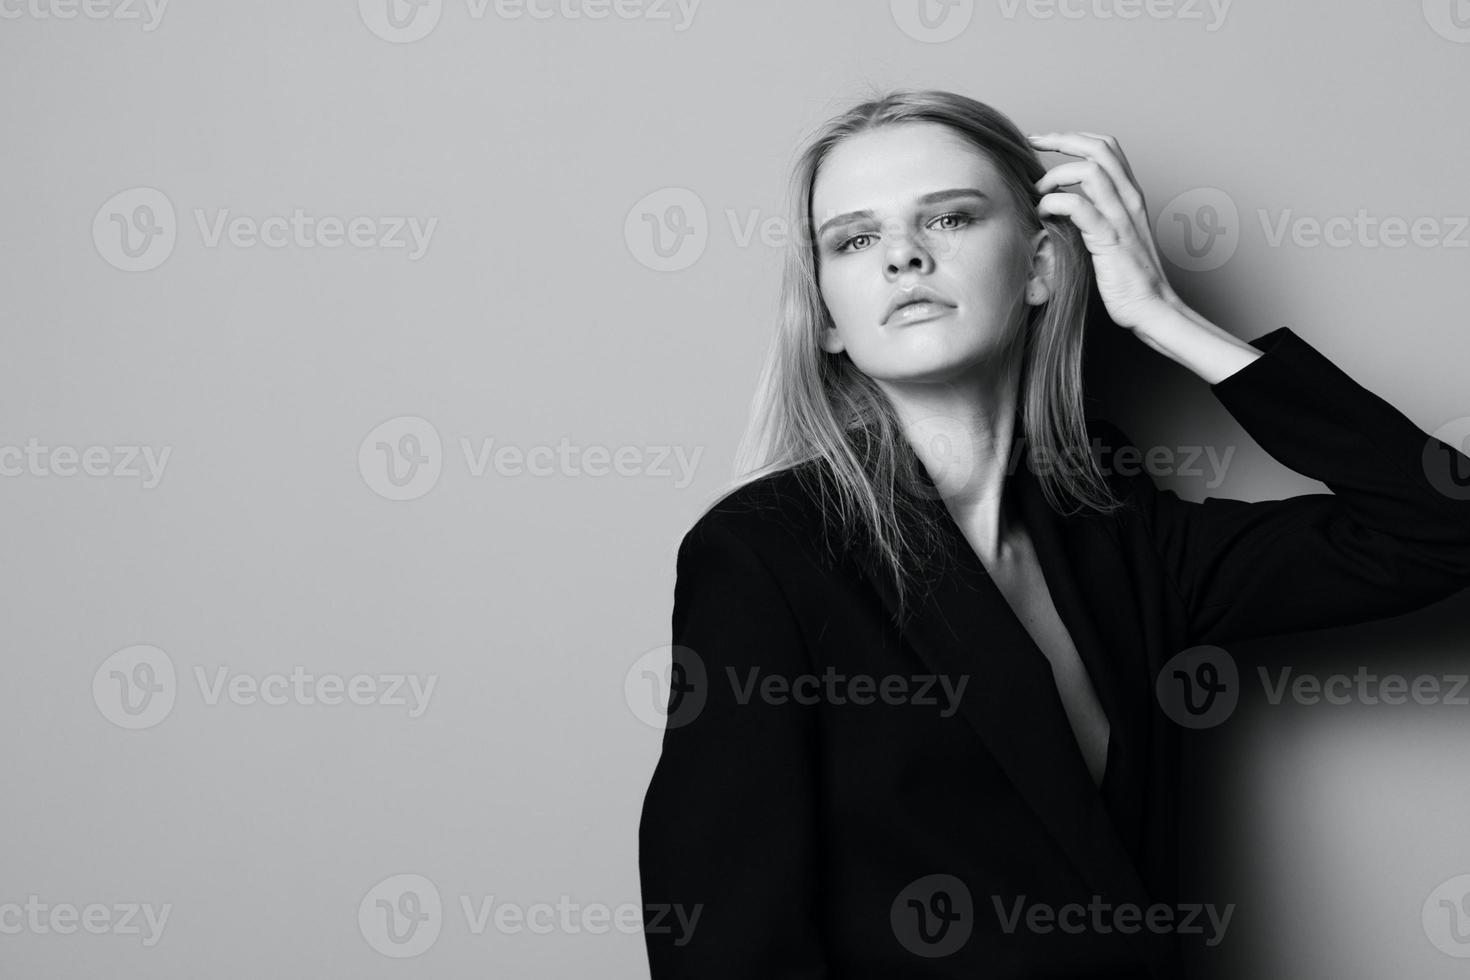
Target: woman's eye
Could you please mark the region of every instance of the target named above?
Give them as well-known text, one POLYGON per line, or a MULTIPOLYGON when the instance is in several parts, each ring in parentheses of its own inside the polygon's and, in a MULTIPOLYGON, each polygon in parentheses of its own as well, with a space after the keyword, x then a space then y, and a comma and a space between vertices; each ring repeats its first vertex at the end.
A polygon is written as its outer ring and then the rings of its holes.
MULTIPOLYGON (((950 218, 966 223, 970 222, 970 217, 965 214, 957 212, 952 212, 940 216, 935 219, 936 223, 950 218)), ((951 226, 950 230, 958 226, 951 226)))
MULTIPOLYGON (((931 222, 931 226, 949 219, 954 219, 958 223, 937 230, 955 230, 971 222, 971 216, 960 212, 950 212, 937 217, 931 222)), ((834 251, 840 253, 849 252, 852 244, 861 240, 874 237, 869 233, 861 233, 845 240, 834 246, 834 251)))

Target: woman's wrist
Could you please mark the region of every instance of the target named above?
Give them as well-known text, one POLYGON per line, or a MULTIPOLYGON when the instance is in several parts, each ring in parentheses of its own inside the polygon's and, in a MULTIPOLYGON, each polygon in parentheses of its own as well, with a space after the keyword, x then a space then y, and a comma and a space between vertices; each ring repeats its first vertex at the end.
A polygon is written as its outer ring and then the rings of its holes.
POLYGON ((1211 385, 1217 384, 1261 356, 1261 352, 1203 317, 1173 294, 1161 299, 1153 310, 1139 320, 1131 332, 1148 346, 1192 371, 1211 385))

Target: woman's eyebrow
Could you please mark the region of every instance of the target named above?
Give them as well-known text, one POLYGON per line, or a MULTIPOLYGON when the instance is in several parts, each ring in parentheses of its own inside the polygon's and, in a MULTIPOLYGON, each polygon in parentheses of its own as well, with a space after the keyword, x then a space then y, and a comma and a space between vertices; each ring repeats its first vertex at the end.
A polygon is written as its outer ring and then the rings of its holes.
MULTIPOLYGON (((971 197, 988 198, 987 194, 977 188, 954 188, 925 194, 916 199, 916 203, 923 205, 933 204, 959 197, 971 197)), ((872 211, 865 209, 835 216, 822 224, 818 231, 819 236, 833 226, 852 221, 872 217, 872 211)))

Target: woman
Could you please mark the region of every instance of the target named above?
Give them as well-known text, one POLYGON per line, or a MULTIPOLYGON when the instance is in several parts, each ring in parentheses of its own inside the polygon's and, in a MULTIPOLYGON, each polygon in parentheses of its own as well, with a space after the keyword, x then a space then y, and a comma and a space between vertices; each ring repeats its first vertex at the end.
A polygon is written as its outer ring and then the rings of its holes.
POLYGON ((698 519, 679 547, 673 617, 674 673, 662 754, 647 794, 639 834, 644 908, 683 909, 683 931, 649 913, 645 931, 653 978, 1179 976, 1180 946, 1210 921, 1176 895, 1174 796, 1177 730, 1153 695, 1164 662, 1190 646, 1381 618, 1415 609, 1470 585, 1470 501, 1438 491, 1426 460, 1470 466, 1283 326, 1247 346, 1185 306, 1166 282, 1138 186, 1115 139, 1085 132, 1024 137, 1004 115, 966 97, 935 91, 890 93, 829 121, 799 159, 792 182, 793 235, 784 276, 782 322, 759 390, 749 451, 759 469, 698 519), (1278 501, 1184 500, 1110 459, 1132 444, 1115 426, 1083 418, 1080 361, 1090 276, 1113 322, 1196 374, 1272 456, 1335 491, 1278 501), (1046 171, 1036 149, 1078 157, 1046 171))

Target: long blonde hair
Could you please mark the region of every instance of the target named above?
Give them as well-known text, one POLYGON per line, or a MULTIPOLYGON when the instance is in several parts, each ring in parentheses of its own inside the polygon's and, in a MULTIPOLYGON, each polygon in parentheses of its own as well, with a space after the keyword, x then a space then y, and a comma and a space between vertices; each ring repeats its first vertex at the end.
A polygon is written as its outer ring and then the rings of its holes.
POLYGON ((1092 270, 1081 236, 1065 216, 1039 216, 1034 206, 1041 196, 1033 185, 1047 170, 1022 133, 1004 114, 978 101, 951 92, 899 90, 865 101, 827 121, 809 140, 794 165, 788 189, 789 224, 776 331, 763 366, 735 464, 736 482, 727 492, 785 468, 818 473, 816 482, 802 480, 821 507, 829 550, 832 534, 847 544, 866 542, 892 579, 902 607, 914 570, 927 565, 943 550, 944 536, 921 500, 933 497, 933 485, 906 441, 903 425, 886 395, 845 353, 831 354, 821 348, 818 335, 833 324, 818 287, 811 201, 816 175, 828 153, 843 139, 862 132, 907 121, 942 123, 992 161, 1001 174, 1028 236, 1046 228, 1055 240, 1055 287, 1048 301, 1027 313, 1018 395, 1022 434, 1035 459, 1077 461, 1080 466, 1045 466, 1039 478, 1049 505, 1060 513, 1070 503, 1104 513, 1119 507, 1088 449, 1082 393, 1082 361, 1085 317, 1092 270))

